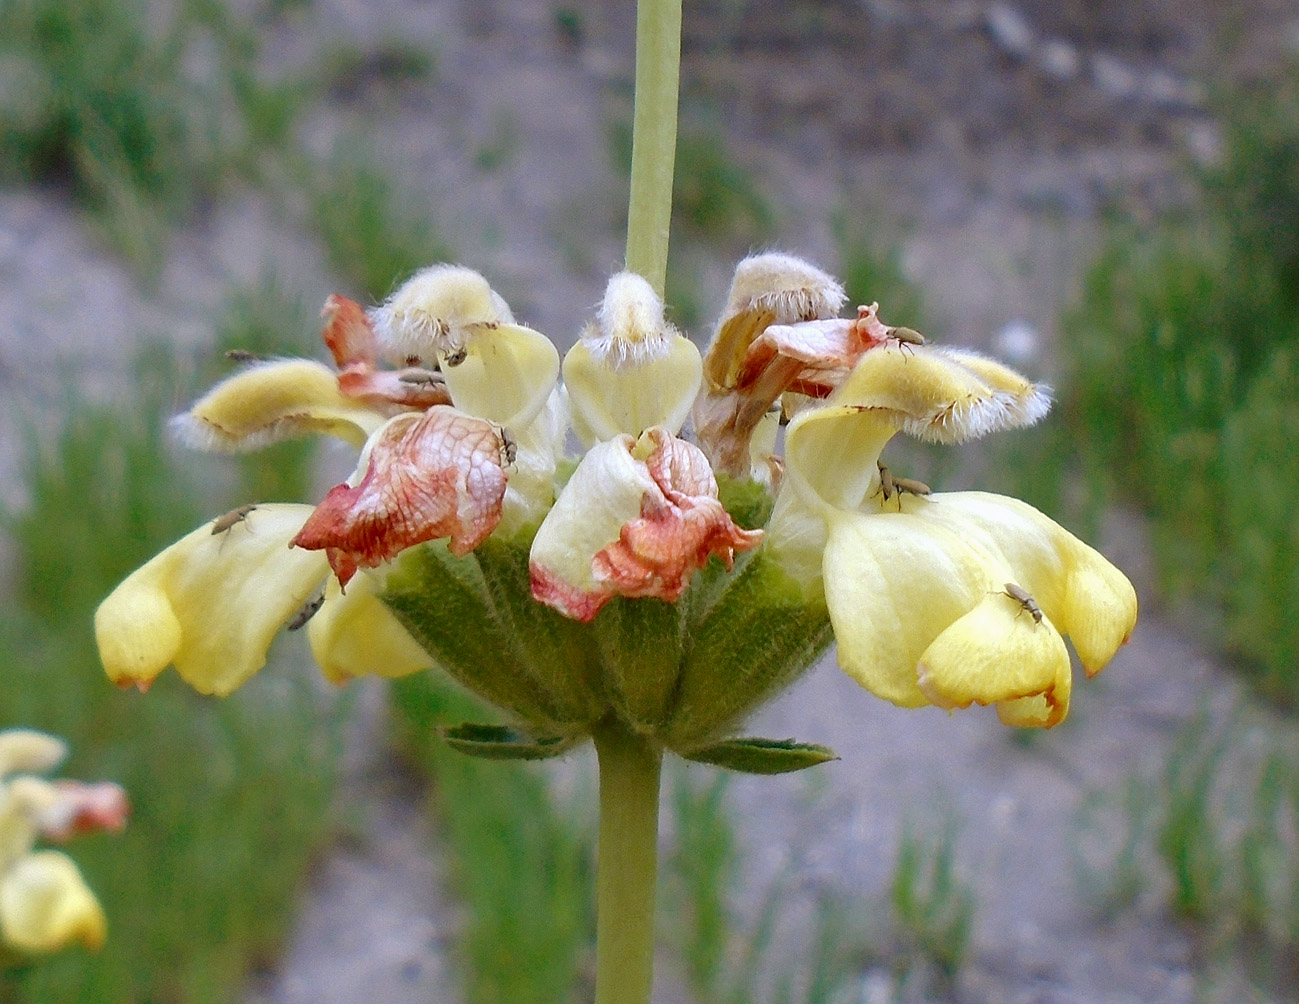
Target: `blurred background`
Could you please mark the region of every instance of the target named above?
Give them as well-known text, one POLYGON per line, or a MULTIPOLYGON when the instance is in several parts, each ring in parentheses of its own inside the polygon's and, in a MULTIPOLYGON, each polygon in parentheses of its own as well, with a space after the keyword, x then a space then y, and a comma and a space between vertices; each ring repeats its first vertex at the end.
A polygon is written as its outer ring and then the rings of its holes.
MULTIPOLYGON (((739 779, 677 764, 665 778, 659 1000, 732 1004, 1290 1001, 1299 989, 1299 285, 1299 11, 1291 1, 686 0, 682 110, 668 295, 674 320, 704 343, 738 257, 766 247, 800 253, 843 277, 854 303, 879 300, 884 320, 992 353, 1056 388, 1058 405, 1042 426, 957 450, 891 443, 889 466, 941 489, 975 487, 1021 495, 1099 546, 1137 582, 1144 613, 1133 640, 1100 678, 1076 689, 1070 721, 1046 735, 1005 731, 990 712, 899 711, 858 690, 827 661, 752 723, 755 733, 833 745, 843 758, 802 777, 739 779)), ((230 369, 226 349, 321 357, 316 311, 334 290, 373 303, 419 265, 454 260, 484 271, 521 319, 569 345, 621 261, 630 135, 633 3, 590 0, 0 0, 0 498, 5 522, 0 725, 46 728, 73 744, 72 776, 123 782, 136 808, 126 835, 89 838, 72 849, 110 914, 110 944, 98 957, 75 951, 0 973, 0 1000, 38 1004, 549 1003, 590 999, 593 768, 585 753, 545 766, 474 762, 440 747, 434 728, 483 713, 431 675, 333 690, 317 681, 301 638, 286 638, 259 677, 228 701, 202 699, 167 677, 145 698, 105 683, 89 635, 93 606, 130 570, 180 534, 243 501, 312 500, 351 469, 347 451, 292 443, 241 461, 181 453, 166 437, 165 418, 230 369)))

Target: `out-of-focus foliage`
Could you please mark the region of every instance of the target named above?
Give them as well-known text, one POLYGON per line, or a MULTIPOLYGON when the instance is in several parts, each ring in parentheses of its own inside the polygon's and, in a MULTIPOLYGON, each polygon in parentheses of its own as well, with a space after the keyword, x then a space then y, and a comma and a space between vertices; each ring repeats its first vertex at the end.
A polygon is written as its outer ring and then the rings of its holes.
POLYGON ((299 101, 296 87, 262 82, 254 68, 259 36, 253 28, 230 17, 224 6, 205 0, 189 0, 147 9, 142 0, 8 0, 0 6, 0 178, 66 185, 89 207, 117 247, 150 276, 160 269, 165 247, 165 224, 213 195, 226 176, 252 170, 258 151, 285 141, 299 101))
POLYGON ((1183 726, 1169 750, 1162 773, 1135 773, 1121 793, 1093 795, 1086 803, 1079 826, 1080 876, 1099 910, 1109 915, 1128 910, 1160 910, 1194 926, 1198 970, 1208 973, 1225 967, 1236 971, 1276 999, 1291 999, 1299 980, 1299 784, 1293 729, 1245 708, 1224 721, 1202 708, 1183 726))
POLYGON ((1299 510, 1299 463, 1292 443, 1299 420, 1299 236, 1299 68, 1277 90, 1263 95, 1240 95, 1225 104, 1224 159, 1202 177, 1203 204, 1196 212, 1143 231, 1119 228, 1087 276, 1082 302, 1066 322, 1068 381, 1060 396, 1064 424, 1078 448, 1086 480, 1140 502, 1152 515, 1156 553, 1165 588, 1222 607, 1225 643, 1252 668, 1263 691, 1288 704, 1299 702, 1299 558, 1293 514, 1299 510))
POLYGON ((353 153, 342 149, 320 171, 312 198, 313 218, 331 264, 347 281, 349 294, 380 301, 414 271, 431 263, 452 260, 453 255, 440 239, 434 222, 424 213, 411 208, 419 203, 401 191, 389 174, 364 155, 365 145, 358 142, 353 153))

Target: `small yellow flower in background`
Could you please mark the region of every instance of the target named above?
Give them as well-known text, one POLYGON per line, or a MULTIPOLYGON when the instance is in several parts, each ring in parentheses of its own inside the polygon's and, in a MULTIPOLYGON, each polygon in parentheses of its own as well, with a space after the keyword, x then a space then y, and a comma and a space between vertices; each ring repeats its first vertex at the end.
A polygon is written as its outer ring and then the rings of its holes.
MULTIPOLYGON (((1087 674, 1098 672, 1130 634, 1136 620, 1136 597, 1126 578, 1092 549, 1023 502, 978 492, 940 493, 893 475, 878 462, 882 448, 898 432, 949 445, 1040 420, 1050 406, 1046 390, 977 353, 931 345, 917 332, 884 324, 874 303, 840 318, 845 292, 827 273, 788 255, 766 254, 743 260, 706 355, 665 320, 663 302, 632 272, 612 276, 599 312, 563 360, 547 337, 519 323, 481 275, 459 266, 431 266, 370 311, 338 295, 326 301, 324 336, 336 368, 300 359, 258 363, 224 380, 175 423, 189 443, 212 449, 247 449, 290 435, 324 432, 361 447, 356 472, 316 506, 250 504, 197 529, 129 577, 97 610, 95 633, 110 678, 144 688, 169 664, 203 692, 227 694, 260 668, 276 631, 306 622, 314 654, 328 677, 339 682, 368 673, 395 676, 436 665, 501 708, 520 728, 546 742, 523 742, 482 755, 542 757, 566 749, 611 715, 685 756, 737 765, 718 751, 751 710, 802 673, 834 639, 844 671, 877 695, 903 706, 993 704, 1006 723, 1050 727, 1067 714, 1072 675, 1063 636, 1071 636, 1087 674)), ((774 771, 785 752, 762 748, 744 755, 774 771)))
POLYGON ((19 953, 40 955, 76 942, 97 950, 104 942, 107 928, 103 910, 73 861, 59 851, 33 849, 40 838, 62 843, 79 834, 98 830, 121 831, 129 811, 125 794, 118 785, 106 782, 90 784, 64 780, 50 782, 34 775, 50 771, 66 756, 66 747, 59 739, 36 731, 13 729, 0 732, 0 943, 19 953))

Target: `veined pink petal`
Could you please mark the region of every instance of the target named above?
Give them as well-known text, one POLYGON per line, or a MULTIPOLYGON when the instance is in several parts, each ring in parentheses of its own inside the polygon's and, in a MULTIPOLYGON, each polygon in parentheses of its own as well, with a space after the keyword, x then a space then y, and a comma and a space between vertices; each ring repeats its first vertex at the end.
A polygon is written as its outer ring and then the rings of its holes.
POLYGON ((655 447, 643 463, 658 491, 646 491, 642 498, 641 516, 623 525, 619 538, 594 555, 591 568, 594 579, 610 594, 634 597, 656 597, 673 603, 680 598, 691 577, 714 554, 730 568, 736 551, 755 548, 762 539, 762 530, 746 531, 736 525, 718 500, 716 481, 704 455, 697 447, 674 437, 659 427, 646 432, 655 447))
POLYGON ((372 323, 359 303, 338 294, 332 294, 326 301, 321 315, 325 322, 322 337, 333 356, 339 370, 338 381, 339 390, 348 397, 367 399, 368 403, 383 408, 394 414, 402 410, 425 410, 435 405, 451 403, 451 396, 440 373, 416 366, 396 371, 377 369, 378 343, 372 323))
POLYGON ((764 372, 773 365, 779 365, 786 375, 782 390, 787 389, 815 398, 827 397, 843 380, 864 352, 888 344, 891 329, 877 319, 878 304, 858 307, 859 315, 856 319, 840 318, 815 319, 793 324, 774 324, 767 327, 750 346, 737 376, 736 390, 744 391, 756 388, 764 372))
POLYGON ((470 553, 499 523, 507 478, 503 468, 503 442, 495 426, 445 406, 438 406, 421 415, 395 418, 376 433, 363 456, 364 474, 355 486, 345 483, 332 488, 291 544, 313 550, 324 549, 341 584, 345 584, 359 567, 374 568, 410 546, 448 536, 453 555, 470 553))

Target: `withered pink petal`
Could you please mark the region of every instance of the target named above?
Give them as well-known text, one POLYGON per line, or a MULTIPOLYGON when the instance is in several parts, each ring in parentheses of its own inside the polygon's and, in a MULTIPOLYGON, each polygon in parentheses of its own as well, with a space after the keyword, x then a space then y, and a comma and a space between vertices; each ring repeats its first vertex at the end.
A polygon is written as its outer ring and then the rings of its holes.
POLYGON ((396 414, 404 410, 425 410, 434 405, 451 403, 451 396, 440 373, 416 367, 395 371, 377 369, 378 343, 371 321, 359 303, 334 293, 327 300, 321 315, 325 321, 323 336, 339 370, 338 381, 339 390, 348 397, 365 399, 382 412, 396 414))
POLYGON ((45 811, 38 823, 42 836, 56 842, 64 842, 77 835, 100 831, 119 832, 125 827, 130 808, 124 788, 112 782, 87 783, 66 779, 53 782, 58 798, 45 811))
POLYGON ((736 550, 749 550, 762 542, 762 530, 746 531, 736 525, 719 501, 716 481, 705 457, 698 448, 658 428, 647 431, 656 446, 644 463, 659 492, 645 492, 639 518, 624 524, 618 540, 599 551, 592 560, 592 576, 613 593, 631 597, 655 597, 672 602, 678 600, 693 574, 714 554, 730 569, 736 550))
POLYGON ((678 493, 686 495, 709 495, 716 499, 718 492, 717 482, 705 455, 694 445, 673 435, 663 428, 655 427, 645 431, 644 436, 653 443, 653 449, 645 461, 647 472, 665 493, 678 493))
POLYGON ((378 345, 376 336, 370 321, 360 304, 339 294, 331 294, 326 301, 320 317, 326 322, 321 336, 334 357, 336 367, 341 370, 359 363, 372 367, 378 356, 378 345))
POLYGON ((507 478, 503 468, 503 442, 495 426, 445 406, 435 406, 423 415, 393 420, 379 430, 369 446, 366 470, 358 485, 341 484, 332 489, 306 522, 291 544, 308 549, 324 549, 340 582, 345 584, 359 567, 374 568, 411 546, 449 536, 449 550, 458 556, 469 553, 490 534, 500 520, 507 478))
POLYGON ((746 357, 737 386, 744 387, 746 378, 750 384, 756 383, 761 370, 750 367, 769 368, 777 358, 789 368, 790 362, 799 364, 784 388, 818 398, 828 396, 845 378, 865 351, 888 344, 890 329, 877 318, 877 304, 858 307, 858 317, 854 319, 836 318, 817 320, 788 325, 770 325, 755 342, 746 357))

